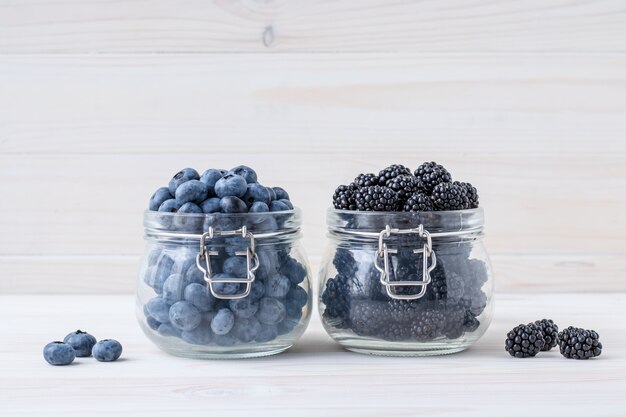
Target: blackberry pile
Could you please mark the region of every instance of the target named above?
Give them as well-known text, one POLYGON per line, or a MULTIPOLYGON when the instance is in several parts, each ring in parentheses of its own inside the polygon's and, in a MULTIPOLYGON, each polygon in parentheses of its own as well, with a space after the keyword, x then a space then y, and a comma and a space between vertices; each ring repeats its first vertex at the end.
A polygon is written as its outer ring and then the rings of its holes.
POLYGON ((351 184, 338 186, 333 196, 333 208, 344 210, 373 211, 428 211, 461 210, 479 207, 479 199, 477 190, 469 183, 456 181, 452 181, 452 176, 446 168, 433 161, 423 163, 412 174, 410 169, 400 164, 394 164, 382 170, 377 174, 371 173, 363 173, 358 175, 351 184))
POLYGON ((599 356, 602 351, 602 345, 599 341, 599 336, 597 332, 571 326, 560 332, 558 327, 552 320, 542 319, 525 325, 521 324, 517 326, 508 333, 505 342, 505 350, 512 356, 518 358, 535 357, 539 352, 549 351, 558 345, 561 353, 565 358, 574 359, 587 359, 599 356))
MULTIPOLYGON (((461 338, 467 333, 475 332, 480 325, 480 317, 487 305, 487 295, 482 288, 488 277, 487 267, 481 260, 468 259, 471 245, 443 245, 439 247, 434 243, 434 249, 438 256, 438 264, 431 274, 431 281, 424 296, 415 300, 398 300, 390 298, 380 282, 380 272, 375 268, 372 254, 366 250, 338 248, 333 259, 336 275, 327 280, 321 292, 322 315, 326 325, 353 332, 360 336, 391 341, 411 341, 426 342, 436 340, 461 338)), ((390 281, 422 281, 422 264, 418 256, 409 250, 400 250, 396 255, 390 255, 390 281)), ((402 294, 413 294, 420 291, 419 287, 395 287, 395 292, 402 294)), ((401 170, 397 167, 389 171, 395 173, 401 170)))

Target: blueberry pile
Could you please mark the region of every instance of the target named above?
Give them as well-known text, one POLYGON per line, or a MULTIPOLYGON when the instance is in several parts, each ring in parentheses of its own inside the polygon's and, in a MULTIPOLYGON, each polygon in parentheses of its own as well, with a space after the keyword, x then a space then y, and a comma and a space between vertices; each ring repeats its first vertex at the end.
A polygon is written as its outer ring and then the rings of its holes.
POLYGON ((49 364, 58 366, 71 364, 76 357, 88 357, 93 356, 97 360, 101 362, 109 362, 117 360, 121 356, 122 350, 122 346, 118 341, 111 339, 105 339, 97 341, 95 337, 88 333, 80 330, 68 334, 63 341, 55 341, 48 344, 44 347, 43 354, 44 358, 49 364))
MULTIPOLYGON (((143 306, 146 328, 157 336, 177 338, 189 344, 228 347, 241 344, 269 342, 292 331, 302 322, 304 312, 309 303, 307 268, 292 256, 291 244, 283 239, 255 241, 259 264, 249 296, 228 300, 222 296, 243 294, 246 288, 242 283, 213 283, 217 298, 211 293, 203 273, 196 264, 197 244, 189 245, 151 245, 142 274, 152 296, 143 306)), ((200 177, 195 170, 185 169, 174 176, 168 187, 157 190, 151 199, 149 208, 180 213, 195 212, 209 214, 204 225, 195 225, 206 230, 208 225, 220 230, 235 230, 245 224, 252 233, 274 230, 282 227, 287 222, 293 207, 285 190, 279 187, 269 188, 258 184, 255 170, 241 165, 229 171, 210 169, 200 177), (274 217, 257 214, 269 211, 286 212, 283 217, 279 212, 274 217), (245 216, 227 216, 231 213, 249 213, 245 216), (186 207, 199 206, 191 211, 186 207)), ((246 257, 236 253, 247 249, 248 241, 239 236, 213 238, 210 244, 210 261, 212 276, 216 278, 245 278, 248 274, 246 257)))
POLYGON ((477 190, 469 183, 456 181, 452 181, 452 176, 445 167, 434 162, 425 162, 412 173, 410 169, 400 164, 394 164, 382 170, 377 174, 372 173, 360 174, 349 185, 340 185, 335 191, 333 197, 333 208, 344 210, 373 211, 436 211, 459 210, 477 208, 479 204, 477 190))
POLYGON ((257 174, 252 168, 242 165, 228 171, 223 169, 208 169, 201 176, 194 168, 185 168, 174 175, 167 187, 158 188, 151 197, 149 203, 149 210, 154 211, 173 213, 189 213, 193 214, 267 212, 292 210, 293 206, 286 191, 279 187, 266 187, 257 182, 257 174))
POLYGON ((599 336, 597 332, 571 326, 560 332, 558 327, 552 320, 542 319, 525 325, 521 324, 512 329, 507 335, 505 342, 505 350, 512 356, 518 358, 534 357, 540 352, 550 350, 558 345, 563 356, 570 359, 587 359, 599 356, 602 351, 602 345, 599 341, 599 336))
MULTIPOLYGON (((426 342, 441 338, 456 339, 463 337, 466 332, 475 332, 480 325, 479 317, 487 306, 488 298, 482 287, 488 279, 488 271, 485 263, 477 259, 469 259, 470 245, 466 243, 438 245, 432 244, 438 259, 437 267, 431 272, 431 281, 423 297, 413 300, 397 300, 390 297, 380 282, 380 273, 375 267, 372 251, 353 249, 337 248, 333 262, 337 275, 327 280, 321 293, 321 301, 323 305, 322 316, 327 325, 351 331, 360 336, 393 341, 413 341, 426 342)), ((422 262, 411 249, 399 249, 398 255, 390 256, 390 281, 422 281, 422 262)), ((420 286, 395 287, 395 293, 410 295, 420 291, 420 286)))

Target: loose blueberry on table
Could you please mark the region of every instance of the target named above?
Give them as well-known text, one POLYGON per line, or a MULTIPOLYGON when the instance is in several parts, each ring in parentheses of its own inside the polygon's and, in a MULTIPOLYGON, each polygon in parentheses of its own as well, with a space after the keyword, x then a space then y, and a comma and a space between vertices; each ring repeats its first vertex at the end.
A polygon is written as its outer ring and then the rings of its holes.
POLYGON ((60 341, 56 341, 48 344, 44 347, 43 354, 44 358, 49 364, 57 366, 67 365, 71 364, 74 360, 76 356, 74 349, 68 344, 60 341))
MULTIPOLYGON (((374 252, 356 248, 337 248, 333 262, 337 275, 327 280, 321 294, 323 309, 322 314, 327 324, 339 329, 349 330, 360 336, 397 342, 404 341, 425 342, 442 339, 459 339, 467 332, 474 332, 480 326, 479 317, 487 305, 487 295, 482 288, 488 278, 487 266, 480 260, 469 257, 472 245, 467 243, 440 245, 433 240, 433 248, 437 254, 437 266, 431 273, 431 281, 424 296, 415 300, 396 300, 389 297, 380 281, 380 272, 374 267, 374 252)), ((469 183, 454 181, 446 168, 435 162, 425 162, 413 171, 401 164, 393 164, 376 173, 361 173, 351 183, 337 186, 332 199, 334 209, 351 211, 402 212, 424 212, 474 209, 479 206, 477 189, 469 183)), ((392 257, 391 280, 422 280, 422 265, 411 250, 401 250, 392 257)), ((420 287, 395 287, 400 294, 414 294, 420 287)))
POLYGON ((70 345, 74 350, 77 357, 87 357, 91 356, 93 347, 97 341, 95 337, 86 332, 80 331, 82 330, 78 330, 67 335, 64 339, 64 343, 70 345))
POLYGON ((92 353, 93 357, 97 360, 101 362, 110 362, 115 361, 121 356, 122 352, 122 346, 117 340, 111 339, 104 339, 99 341, 93 346, 92 353))
MULTIPOLYGON (((284 244, 262 245, 257 244, 256 253, 259 259, 259 266, 249 295, 241 299, 225 300, 213 296, 195 262, 197 251, 184 252, 157 247, 148 257, 144 281, 152 289, 154 297, 147 301, 143 309, 147 328, 156 335, 177 339, 191 345, 219 346, 223 347, 270 342, 284 334, 291 332, 299 322, 309 299, 307 291, 300 286, 307 276, 307 269, 291 255, 289 246, 284 244)), ((262 213, 277 212, 288 212, 294 208, 286 189, 261 185, 255 169, 242 165, 231 169, 209 169, 200 175, 194 168, 186 168, 175 174, 167 186, 157 189, 150 199, 149 210, 167 213, 204 213, 207 221, 195 223, 181 215, 185 222, 174 217, 170 224, 164 223, 165 227, 177 231, 203 233, 211 226, 219 230, 234 230, 242 226, 240 213, 249 213, 245 220, 248 230, 265 232, 274 231, 281 227, 280 220, 262 213)), ((233 253, 244 248, 242 238, 236 237, 229 240, 232 244, 211 258, 211 269, 215 278, 244 277, 247 273, 246 258, 233 253)), ((241 294, 245 286, 234 283, 216 283, 212 286, 218 295, 241 294)))

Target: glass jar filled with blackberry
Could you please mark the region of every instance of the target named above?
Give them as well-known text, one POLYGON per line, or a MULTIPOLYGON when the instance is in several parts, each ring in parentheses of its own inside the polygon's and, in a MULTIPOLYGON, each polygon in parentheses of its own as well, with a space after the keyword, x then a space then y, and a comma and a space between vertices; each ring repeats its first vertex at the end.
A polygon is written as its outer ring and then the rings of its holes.
POLYGON ((490 323, 492 315, 492 273, 487 253, 483 244, 484 211, 479 207, 477 190, 470 183, 454 181, 446 168, 434 162, 426 162, 413 171, 402 165, 391 165, 378 173, 360 174, 351 183, 337 187, 333 199, 333 208, 328 210, 327 221, 329 242, 320 273, 319 309, 324 326, 331 337, 347 349, 361 353, 404 356, 423 356, 459 352, 469 347, 483 335, 490 323))
POLYGON ((311 303, 310 269, 300 241, 301 214, 299 209, 293 207, 287 192, 279 187, 265 187, 259 183, 255 171, 244 165, 229 170, 209 169, 201 175, 192 168, 183 169, 173 177, 167 187, 159 188, 150 199, 149 208, 144 214, 144 230, 147 246, 139 276, 136 301, 136 313, 140 326, 149 339, 164 351, 179 356, 197 358, 240 358, 270 355, 286 350, 302 335, 310 319, 311 303))

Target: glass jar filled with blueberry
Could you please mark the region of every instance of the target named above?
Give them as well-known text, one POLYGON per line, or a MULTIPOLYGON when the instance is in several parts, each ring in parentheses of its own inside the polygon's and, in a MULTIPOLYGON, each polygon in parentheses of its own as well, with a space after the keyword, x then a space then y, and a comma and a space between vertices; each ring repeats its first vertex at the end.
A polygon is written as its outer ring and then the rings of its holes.
POLYGON ((265 187, 258 182, 255 171, 244 165, 231 170, 209 169, 201 175, 193 169, 186 168, 175 175, 167 187, 159 188, 150 199, 149 208, 144 214, 144 228, 147 247, 141 268, 137 290, 137 316, 141 327, 150 340, 166 352, 179 356, 198 358, 239 358, 271 355, 288 349, 303 333, 310 319, 311 301, 310 269, 300 241, 301 213, 292 204, 286 191, 279 187, 265 187))
POLYGON ((319 311, 325 328, 332 338, 349 350, 361 353, 406 356, 434 355, 458 352, 466 349, 483 335, 490 323, 492 315, 492 277, 490 264, 483 242, 484 211, 478 205, 478 192, 471 184, 455 181, 444 167, 434 162, 426 162, 412 172, 403 165, 392 165, 375 174, 359 174, 351 184, 338 186, 333 197, 333 207, 327 213, 329 244, 320 273, 319 311))

